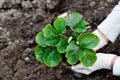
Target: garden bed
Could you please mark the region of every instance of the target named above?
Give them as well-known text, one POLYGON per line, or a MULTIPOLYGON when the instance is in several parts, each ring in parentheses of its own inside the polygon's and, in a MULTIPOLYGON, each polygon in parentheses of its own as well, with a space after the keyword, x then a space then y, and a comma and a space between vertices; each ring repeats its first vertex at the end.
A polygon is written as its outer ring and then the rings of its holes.
MULTIPOLYGON (((75 73, 62 63, 57 67, 53 68, 49 68, 44 65, 44 64, 40 63, 35 59, 34 50, 34 49, 36 45, 35 40, 34 40, 37 33, 42 30, 43 27, 48 23, 52 23, 58 15, 59 15, 65 12, 70 12, 74 11, 79 12, 83 14, 85 19, 89 22, 92 27, 93 28, 88 30, 91 32, 96 29, 96 25, 97 27, 106 17, 117 3, 119 1, 117 0, 67 0, 1 0, 0 3, 0 80, 120 80, 120 78, 117 77, 112 75, 112 71, 106 70, 100 70, 95 72, 88 76, 80 74, 75 73)), ((116 43, 111 43, 107 45, 103 48, 98 51, 98 52, 102 52, 116 54, 120 56, 120 35, 115 42, 116 43)))

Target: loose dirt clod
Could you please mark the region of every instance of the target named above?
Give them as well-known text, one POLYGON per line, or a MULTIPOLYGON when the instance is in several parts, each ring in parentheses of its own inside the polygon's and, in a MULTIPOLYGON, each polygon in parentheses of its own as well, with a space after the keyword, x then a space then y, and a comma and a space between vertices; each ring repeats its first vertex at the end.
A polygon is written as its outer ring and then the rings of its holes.
POLYGON ((30 62, 30 58, 29 57, 25 57, 24 61, 25 59, 25 62, 30 62))

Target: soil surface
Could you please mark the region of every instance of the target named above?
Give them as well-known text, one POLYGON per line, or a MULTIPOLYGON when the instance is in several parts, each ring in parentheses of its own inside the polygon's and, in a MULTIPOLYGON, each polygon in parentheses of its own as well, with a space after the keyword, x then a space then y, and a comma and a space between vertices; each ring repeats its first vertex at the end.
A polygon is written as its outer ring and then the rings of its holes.
MULTIPOLYGON (((117 77, 112 75, 112 71, 106 70, 100 70, 95 72, 88 76, 80 74, 75 73, 72 71, 62 63, 57 67, 53 68, 49 68, 47 67, 43 64, 36 61, 34 53, 34 49, 36 45, 34 38, 35 38, 36 33, 37 33, 48 23, 52 23, 55 18, 62 13, 67 12, 73 11, 80 12, 85 15, 84 16, 85 20, 89 21, 92 27, 93 28, 88 31, 93 31, 106 17, 111 11, 116 4, 117 4, 118 0, 0 0, 0 80, 120 80, 120 78, 117 77)), ((116 43, 111 43, 98 51, 99 52, 103 52, 115 54, 120 55, 120 35, 115 42, 116 43)))

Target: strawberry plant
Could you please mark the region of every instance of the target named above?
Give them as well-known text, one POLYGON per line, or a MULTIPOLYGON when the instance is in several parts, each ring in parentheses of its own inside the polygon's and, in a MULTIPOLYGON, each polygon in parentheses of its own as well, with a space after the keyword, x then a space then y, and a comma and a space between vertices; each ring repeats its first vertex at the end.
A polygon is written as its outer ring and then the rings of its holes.
POLYGON ((55 20, 53 24, 54 25, 48 24, 37 34, 35 39, 37 44, 38 44, 36 48, 35 49, 35 56, 37 60, 41 62, 46 64, 49 67, 54 67, 58 65, 62 60, 62 54, 65 54, 65 56, 67 60, 68 64, 73 65, 77 63, 79 60, 84 66, 89 67, 87 66, 92 66, 95 62, 97 58, 96 56, 96 52, 92 49, 99 43, 99 38, 95 35, 91 33, 88 33, 87 30, 89 27, 89 23, 87 21, 83 20, 83 16, 79 13, 75 12, 71 12, 73 13, 69 13, 66 17, 60 17, 55 20), (66 29, 70 29, 72 33, 71 32, 71 36, 69 36, 65 35, 66 31, 66 29))

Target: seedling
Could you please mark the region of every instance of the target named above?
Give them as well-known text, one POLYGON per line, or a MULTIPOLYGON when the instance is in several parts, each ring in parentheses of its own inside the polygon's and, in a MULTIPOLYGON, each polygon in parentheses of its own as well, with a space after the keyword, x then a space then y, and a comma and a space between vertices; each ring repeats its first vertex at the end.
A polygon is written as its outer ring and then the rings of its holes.
POLYGON ((67 60, 68 64, 73 65, 80 61, 80 63, 87 67, 92 66, 95 62, 97 58, 96 56, 96 52, 92 49, 99 43, 99 38, 95 35, 91 33, 87 33, 87 29, 89 28, 89 23, 87 21, 83 20, 83 16, 79 13, 75 12, 71 12, 73 13, 69 13, 66 17, 60 17, 55 20, 53 24, 54 25, 48 24, 42 29, 42 31, 37 34, 35 40, 38 45, 35 50, 35 56, 37 60, 41 62, 46 64, 49 67, 54 67, 58 65, 62 60, 62 57, 65 57, 61 54, 65 54, 65 56, 67 60), (71 32, 71 36, 69 36, 65 35, 66 31, 66 29, 70 29, 72 33, 71 32))

